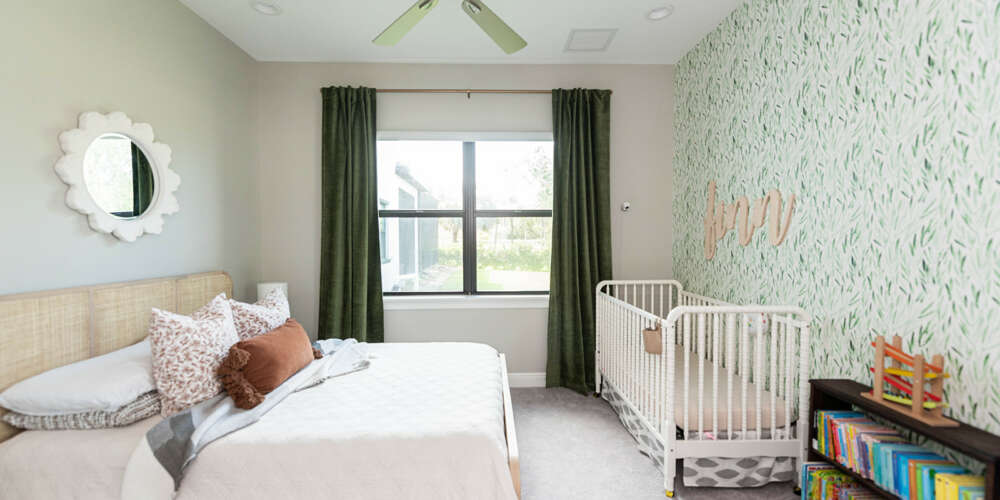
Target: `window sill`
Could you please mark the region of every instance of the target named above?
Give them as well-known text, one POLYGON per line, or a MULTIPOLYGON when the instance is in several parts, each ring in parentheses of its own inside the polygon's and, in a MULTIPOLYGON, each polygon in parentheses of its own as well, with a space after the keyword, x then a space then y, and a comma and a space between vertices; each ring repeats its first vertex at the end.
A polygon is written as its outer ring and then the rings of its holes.
POLYGON ((383 296, 383 308, 387 311, 416 310, 482 309, 548 309, 549 295, 500 295, 452 296, 442 295, 444 296, 383 296))

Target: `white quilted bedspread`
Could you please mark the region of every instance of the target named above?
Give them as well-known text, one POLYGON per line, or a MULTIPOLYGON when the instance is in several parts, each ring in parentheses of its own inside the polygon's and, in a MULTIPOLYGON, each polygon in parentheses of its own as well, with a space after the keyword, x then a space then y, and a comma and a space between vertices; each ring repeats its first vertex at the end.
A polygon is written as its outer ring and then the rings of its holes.
POLYGON ((208 499, 227 498, 237 491, 240 499, 277 498, 512 500, 516 498, 508 469, 502 417, 502 385, 497 351, 485 345, 457 343, 432 343, 424 344, 371 344, 372 362, 370 369, 330 380, 319 386, 291 395, 257 423, 210 444, 188 469, 177 499, 208 499))

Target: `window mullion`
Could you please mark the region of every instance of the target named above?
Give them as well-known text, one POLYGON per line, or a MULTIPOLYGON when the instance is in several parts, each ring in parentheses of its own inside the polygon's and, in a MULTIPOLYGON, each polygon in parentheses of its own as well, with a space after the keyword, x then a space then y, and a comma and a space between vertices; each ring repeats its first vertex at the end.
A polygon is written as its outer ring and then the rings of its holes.
POLYGON ((476 206, 475 171, 475 142, 463 142, 463 262, 464 294, 476 294, 476 229, 475 210, 476 206))

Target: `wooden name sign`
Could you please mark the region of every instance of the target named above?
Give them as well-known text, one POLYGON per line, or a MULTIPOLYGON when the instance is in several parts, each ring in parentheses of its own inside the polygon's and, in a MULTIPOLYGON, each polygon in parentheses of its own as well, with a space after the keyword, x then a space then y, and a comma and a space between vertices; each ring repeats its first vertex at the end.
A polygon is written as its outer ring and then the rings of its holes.
POLYGON ((704 219, 705 233, 705 258, 711 260, 715 255, 718 241, 722 240, 731 229, 738 229, 739 241, 742 246, 748 246, 756 229, 761 228, 767 221, 769 232, 769 239, 772 245, 777 246, 783 242, 788 232, 795 204, 795 196, 790 194, 784 221, 781 220, 782 204, 782 194, 776 189, 772 190, 765 196, 754 201, 752 209, 749 200, 745 196, 728 205, 723 202, 716 204, 716 182, 710 180, 706 214, 704 219))

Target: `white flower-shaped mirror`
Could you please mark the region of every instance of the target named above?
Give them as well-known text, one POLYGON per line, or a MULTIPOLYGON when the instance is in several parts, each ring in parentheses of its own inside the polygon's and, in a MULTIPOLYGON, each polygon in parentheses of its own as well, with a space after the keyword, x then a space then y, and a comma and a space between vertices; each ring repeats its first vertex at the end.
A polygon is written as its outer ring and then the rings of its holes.
POLYGON ((115 112, 105 115, 94 111, 80 114, 78 128, 61 133, 59 139, 64 154, 55 165, 56 174, 69 186, 65 200, 69 207, 88 216, 90 227, 96 231, 111 234, 124 241, 132 242, 145 233, 158 234, 162 231, 163 215, 175 213, 180 209, 174 194, 180 183, 180 177, 169 168, 171 150, 167 145, 155 142, 152 127, 144 123, 134 123, 125 113, 115 112))

